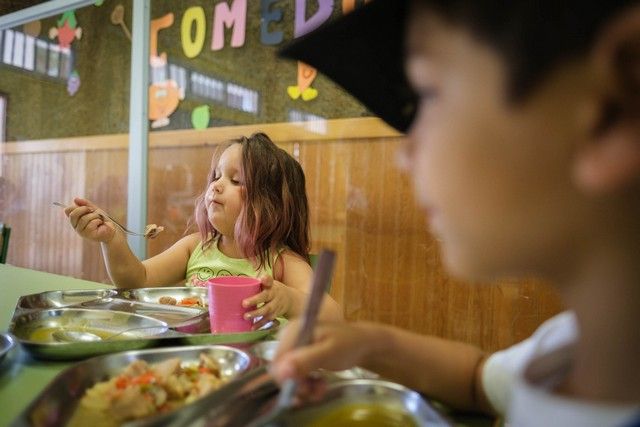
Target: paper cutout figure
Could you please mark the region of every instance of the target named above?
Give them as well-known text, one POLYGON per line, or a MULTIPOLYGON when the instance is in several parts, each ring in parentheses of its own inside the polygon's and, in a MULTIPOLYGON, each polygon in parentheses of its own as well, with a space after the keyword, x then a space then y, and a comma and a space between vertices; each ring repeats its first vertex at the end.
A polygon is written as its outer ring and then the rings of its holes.
POLYGON ((173 80, 167 80, 162 82, 154 83, 149 87, 149 119, 152 120, 151 127, 156 128, 162 127, 167 125, 171 122, 168 117, 176 110, 180 100, 184 99, 184 90, 178 87, 177 83, 173 80))
POLYGON ((36 38, 40 35, 41 29, 41 22, 40 20, 37 20, 24 24, 23 29, 24 33, 33 37, 36 38))
MULTIPOLYGON (((170 123, 169 116, 176 110, 180 100, 185 98, 184 88, 179 87, 176 81, 168 79, 166 80, 152 83, 149 88, 149 119, 152 120, 151 127, 156 128, 165 126, 170 123)), ((164 68, 167 64, 167 56, 164 51, 158 56, 157 47, 157 37, 158 33, 161 29, 170 27, 174 21, 174 17, 173 13, 168 13, 162 17, 151 21, 150 26, 150 56, 149 61, 152 68, 164 68)))
POLYGON ((61 18, 57 22, 57 27, 52 27, 49 31, 49 38, 52 39, 58 37, 58 41, 60 48, 68 48, 75 38, 81 39, 82 33, 82 28, 78 27, 74 9, 63 13, 61 18))
POLYGON ((195 108, 192 112, 191 117, 191 121, 194 128, 199 130, 207 128, 209 124, 210 118, 210 109, 208 105, 202 105, 195 108))
POLYGON ((162 29, 170 27, 174 21, 174 17, 173 13, 169 13, 158 19, 153 19, 150 23, 150 38, 149 42, 150 54, 150 63, 152 67, 157 66, 165 66, 167 63, 166 55, 165 51, 158 55, 157 50, 157 42, 158 32, 162 29))
POLYGON ((81 82, 79 75, 76 70, 75 70, 71 72, 67 81, 67 92, 68 92, 70 96, 74 96, 77 92, 79 89, 81 82))
POLYGON ((131 34, 124 21, 124 6, 121 4, 116 5, 111 14, 110 19, 112 24, 116 25, 120 25, 127 38, 131 41, 131 34))
POLYGON ((297 86, 288 86, 287 92, 290 97, 295 100, 300 97, 305 101, 309 101, 315 99, 318 95, 318 91, 314 88, 310 87, 317 75, 317 70, 314 68, 302 62, 298 61, 298 65, 297 86))

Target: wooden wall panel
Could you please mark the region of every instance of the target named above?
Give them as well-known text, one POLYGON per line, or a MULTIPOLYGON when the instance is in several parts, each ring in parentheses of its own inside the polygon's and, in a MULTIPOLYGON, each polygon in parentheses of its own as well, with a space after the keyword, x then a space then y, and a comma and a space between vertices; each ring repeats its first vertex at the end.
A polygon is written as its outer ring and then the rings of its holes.
MULTIPOLYGON (((394 167, 395 148, 402 137, 389 135, 379 138, 341 138, 339 134, 329 138, 284 138, 275 142, 298 158, 305 171, 311 216, 312 252, 324 247, 335 249, 339 255, 331 293, 342 306, 348 319, 381 321, 419 332, 472 342, 490 351, 504 347, 525 338, 544 320, 562 309, 558 297, 549 287, 534 280, 488 284, 469 283, 453 279, 443 270, 438 242, 427 232, 425 214, 416 206, 410 181, 394 167)), ((113 137, 117 144, 101 151, 94 143, 85 152, 64 141, 58 153, 50 147, 44 152, 31 153, 22 145, 19 150, 4 151, 0 218, 13 227, 9 259, 11 264, 108 283, 98 245, 77 238, 57 209, 50 206, 52 200, 69 201, 75 195, 84 195, 126 223, 127 152, 123 137, 113 137)), ((166 229, 158 238, 149 242, 149 256, 160 252, 182 237, 193 208, 193 200, 203 189, 213 150, 211 135, 186 131, 181 138, 189 143, 171 145, 169 140, 150 146, 148 222, 165 225, 166 229)))

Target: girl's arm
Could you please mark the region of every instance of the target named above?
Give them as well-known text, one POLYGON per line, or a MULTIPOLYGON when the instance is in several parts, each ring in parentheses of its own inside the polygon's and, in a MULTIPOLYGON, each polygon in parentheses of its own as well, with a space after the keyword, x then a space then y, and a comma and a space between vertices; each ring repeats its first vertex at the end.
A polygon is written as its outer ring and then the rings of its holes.
POLYGON ((292 322, 281 335, 281 342, 271 371, 279 382, 292 377, 302 379, 311 371, 317 369, 339 370, 360 366, 459 409, 479 411, 492 414, 493 410, 482 387, 481 374, 486 355, 475 346, 430 336, 421 335, 390 326, 366 322, 331 324, 320 325, 315 331, 313 344, 292 351, 292 345, 299 328, 299 322, 292 322))
POLYGON ((111 241, 100 243, 106 267, 112 281, 116 286, 128 288, 166 286, 178 283, 185 279, 186 267, 190 256, 200 239, 199 234, 195 233, 181 239, 169 248, 161 253, 141 262, 131 251, 123 233, 118 232, 111 241))
MULTIPOLYGON (((289 250, 285 250, 280 255, 274 266, 274 276, 277 280, 269 276, 261 276, 263 291, 259 294, 243 301, 244 307, 253 307, 259 304, 264 303, 261 307, 246 314, 251 318, 262 317, 262 320, 254 324, 254 329, 259 328, 272 319, 279 316, 284 316, 288 318, 292 318, 300 316, 304 309, 310 290, 311 277, 313 272, 309 264, 298 255, 289 250)), ((342 321, 343 317, 341 308, 330 295, 326 294, 319 312, 319 319, 323 321, 342 321)))
POLYGON ((113 223, 99 214, 99 208, 86 199, 76 198, 74 204, 65 208, 65 213, 75 231, 83 238, 100 243, 101 248, 106 268, 112 282, 119 287, 139 287, 168 285, 178 283, 184 279, 188 258, 200 239, 196 234, 184 237, 164 252, 142 262, 135 256, 129 247, 126 237, 113 223))
MULTIPOLYGON (((274 272, 274 277, 281 277, 281 281, 291 290, 292 303, 287 314, 288 318, 298 317, 302 314, 306 301, 311 290, 310 287, 313 271, 310 265, 298 255, 288 250, 284 250, 280 255, 282 262, 276 263, 277 267, 274 272)), ((324 297, 319 314, 319 320, 324 321, 343 321, 342 309, 332 297, 327 293, 324 297)))

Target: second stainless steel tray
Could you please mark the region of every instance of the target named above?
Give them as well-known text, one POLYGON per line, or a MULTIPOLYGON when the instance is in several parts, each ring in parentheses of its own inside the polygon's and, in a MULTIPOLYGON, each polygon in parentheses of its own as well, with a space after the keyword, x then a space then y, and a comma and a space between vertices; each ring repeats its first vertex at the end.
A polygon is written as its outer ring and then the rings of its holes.
POLYGON ((131 362, 138 359, 151 363, 155 363, 174 357, 180 357, 183 363, 197 362, 200 353, 205 352, 219 363, 221 370, 221 377, 227 381, 232 380, 255 366, 255 359, 248 353, 240 349, 229 346, 215 345, 213 346, 188 346, 125 352, 93 358, 76 364, 62 372, 42 391, 14 422, 12 426, 34 426, 49 427, 66 425, 73 415, 79 402, 86 390, 95 384, 117 375, 131 362))

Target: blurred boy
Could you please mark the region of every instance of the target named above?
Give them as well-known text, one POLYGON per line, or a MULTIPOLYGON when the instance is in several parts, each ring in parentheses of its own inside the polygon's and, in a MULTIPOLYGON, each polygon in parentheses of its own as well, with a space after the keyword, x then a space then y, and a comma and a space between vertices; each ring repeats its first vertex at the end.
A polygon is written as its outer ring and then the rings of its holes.
POLYGON ((318 327, 313 345, 290 351, 295 326, 286 330, 272 371, 278 380, 303 376, 314 368, 341 369, 359 365, 459 408, 504 413, 514 425, 606 426, 627 424, 640 414, 640 254, 640 5, 635 1, 578 1, 377 0, 297 41, 284 54, 309 63, 338 82, 389 123, 409 134, 399 154, 400 166, 413 177, 416 197, 425 210, 433 233, 442 241, 446 265, 451 273, 472 281, 534 275, 553 281, 570 310, 545 322, 528 340, 491 356, 472 346, 408 332, 389 326, 365 322, 318 327), (397 72, 403 65, 407 80, 397 72))

